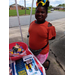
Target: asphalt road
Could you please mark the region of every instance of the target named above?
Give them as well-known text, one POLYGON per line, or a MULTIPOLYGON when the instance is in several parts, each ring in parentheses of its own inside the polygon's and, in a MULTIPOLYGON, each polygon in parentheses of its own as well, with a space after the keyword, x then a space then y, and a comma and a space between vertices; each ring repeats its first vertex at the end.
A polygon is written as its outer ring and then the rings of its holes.
MULTIPOLYGON (((51 11, 51 13, 48 13, 46 20, 49 21, 57 20, 58 19, 65 18, 65 12, 57 11, 51 11)), ((16 16, 12 17, 9 17, 9 27, 14 27, 19 26, 18 17, 16 16)), ((23 25, 29 25, 30 19, 30 15, 25 15, 27 16, 19 16, 20 20, 20 24, 23 25)), ((35 15, 32 15, 32 17, 31 21, 35 20, 35 15)))

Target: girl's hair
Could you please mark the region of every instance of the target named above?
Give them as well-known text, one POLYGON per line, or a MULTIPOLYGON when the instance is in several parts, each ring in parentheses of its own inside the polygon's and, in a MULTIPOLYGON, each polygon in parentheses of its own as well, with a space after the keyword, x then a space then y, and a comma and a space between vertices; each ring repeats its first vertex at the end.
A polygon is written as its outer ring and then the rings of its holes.
POLYGON ((36 8, 36 9, 40 6, 45 8, 46 9, 46 13, 48 13, 49 2, 48 0, 44 6, 43 7, 41 3, 39 3, 37 7, 36 8))

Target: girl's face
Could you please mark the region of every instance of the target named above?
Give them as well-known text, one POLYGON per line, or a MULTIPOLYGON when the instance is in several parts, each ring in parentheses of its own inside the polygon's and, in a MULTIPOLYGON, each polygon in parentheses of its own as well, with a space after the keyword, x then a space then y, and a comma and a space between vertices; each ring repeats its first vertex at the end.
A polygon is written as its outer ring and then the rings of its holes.
POLYGON ((39 6, 36 10, 35 15, 36 20, 37 18, 37 23, 43 23, 45 20, 47 16, 46 9, 43 7, 39 6))

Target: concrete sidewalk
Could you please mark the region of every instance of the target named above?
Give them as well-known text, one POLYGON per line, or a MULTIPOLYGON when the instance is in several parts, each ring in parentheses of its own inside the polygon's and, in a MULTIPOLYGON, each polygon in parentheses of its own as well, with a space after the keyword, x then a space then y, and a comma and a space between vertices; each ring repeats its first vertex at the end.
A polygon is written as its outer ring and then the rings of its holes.
MULTIPOLYGON (((55 39, 51 41, 50 39, 49 43, 50 47, 48 59, 51 61, 51 64, 48 70, 47 72, 46 70, 46 75, 65 75, 65 18, 61 18, 63 19, 53 20, 55 21, 49 21, 55 26, 56 30, 56 39, 55 39)), ((20 32, 20 28, 19 27, 15 27, 13 28, 9 28, 9 43, 20 41, 22 41, 20 32)), ((28 29, 28 25, 24 26, 21 26, 23 36, 23 40, 26 44, 27 43, 27 39, 28 29)))

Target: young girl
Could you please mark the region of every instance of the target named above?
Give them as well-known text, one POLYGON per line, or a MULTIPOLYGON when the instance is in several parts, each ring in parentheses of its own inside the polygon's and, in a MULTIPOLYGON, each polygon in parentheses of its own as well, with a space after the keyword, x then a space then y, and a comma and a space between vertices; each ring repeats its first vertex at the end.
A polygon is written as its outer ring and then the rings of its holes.
POLYGON ((46 0, 46 2, 41 1, 37 1, 37 5, 35 15, 36 20, 35 20, 32 22, 31 23, 29 29, 29 47, 30 49, 37 58, 45 68, 47 70, 49 67, 50 61, 48 60, 46 60, 48 56, 49 52, 49 40, 54 39, 56 35, 55 28, 52 24, 45 20, 47 16, 48 10, 49 2, 50 1, 46 0))

